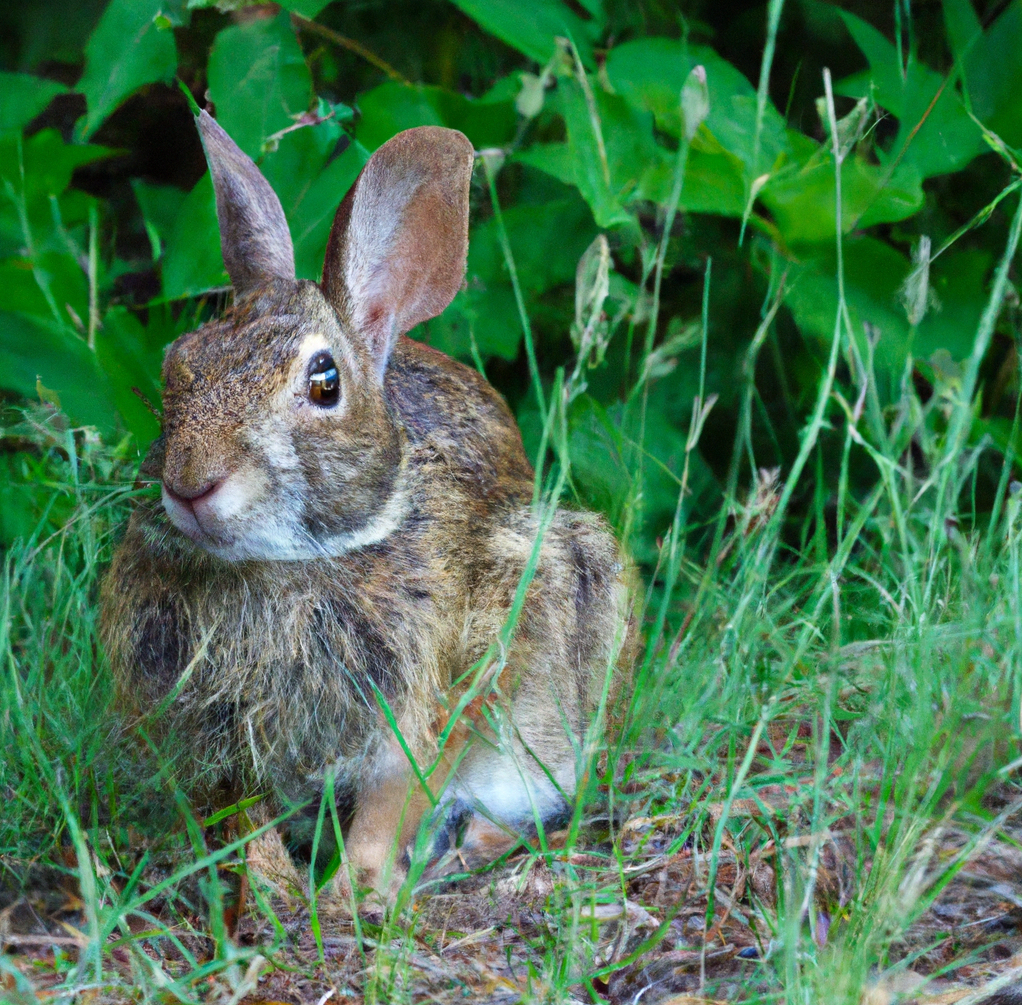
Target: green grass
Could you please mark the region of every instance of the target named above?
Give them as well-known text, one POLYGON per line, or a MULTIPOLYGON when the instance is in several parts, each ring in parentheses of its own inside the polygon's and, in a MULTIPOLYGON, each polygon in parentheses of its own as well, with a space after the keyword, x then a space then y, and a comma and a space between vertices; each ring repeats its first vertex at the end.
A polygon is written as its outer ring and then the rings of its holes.
MULTIPOLYGON (((0 956, 0 989, 19 1000, 224 1001, 333 993, 373 1001, 657 1001, 682 990, 713 1000, 858 1003, 866 987, 892 985, 901 970, 953 982, 1007 981, 984 955, 984 931, 940 924, 931 907, 966 903, 966 873, 1016 853, 1022 793, 1016 779, 1022 687, 1022 488, 990 443, 975 435, 981 365, 1004 300, 1022 223, 1021 203, 964 373, 921 401, 909 379, 888 403, 878 394, 868 341, 853 333, 842 301, 794 466, 778 475, 758 470, 752 448, 757 355, 772 326, 785 277, 776 275, 750 350, 727 496, 710 526, 689 511, 688 472, 714 388, 705 385, 695 406, 673 522, 661 537, 640 603, 646 644, 616 733, 594 732, 584 752, 592 769, 568 828, 527 845, 489 871, 447 887, 408 888, 395 906, 348 918, 324 897, 283 896, 253 881, 244 916, 232 935, 230 872, 244 872, 241 847, 192 817, 171 754, 119 719, 96 635, 98 581, 127 511, 131 473, 123 453, 61 430, 57 419, 30 418, 24 434, 40 445, 42 488, 71 514, 54 533, 39 528, 6 554, 0 600, 1 889, 9 911, 0 927, 18 953, 0 956), (974 513, 980 467, 993 459, 1000 474, 990 511, 974 513), (838 482, 828 481, 823 457, 840 457, 838 482)), ((532 365, 543 423, 536 503, 544 512, 575 484, 568 411, 586 370, 580 366, 544 385, 532 365)), ((642 430, 651 370, 641 358, 628 405, 642 430)), ((624 537, 643 532, 643 500, 637 487, 617 520, 624 537)), ((667 242, 663 239, 644 270, 659 283, 667 242)), ((576 331, 594 331, 588 290, 576 331)), ((634 474, 648 462, 640 436, 630 466, 634 474)), ((315 839, 334 830, 330 812, 320 813, 315 839)), ((709 327, 704 300, 700 357, 704 361, 709 327)), ((655 352, 653 316, 644 355, 655 352)), ((535 354, 523 307, 527 354, 535 354)))

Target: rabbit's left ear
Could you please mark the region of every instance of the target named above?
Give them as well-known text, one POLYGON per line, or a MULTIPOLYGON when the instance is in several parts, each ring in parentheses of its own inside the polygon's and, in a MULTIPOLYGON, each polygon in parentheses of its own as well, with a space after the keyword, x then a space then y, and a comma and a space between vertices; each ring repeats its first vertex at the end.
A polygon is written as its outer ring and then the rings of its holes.
POLYGON ((469 193, 474 156, 472 144, 460 131, 426 125, 397 134, 374 153, 338 209, 328 243, 322 285, 326 297, 346 323, 357 350, 367 362, 367 370, 381 380, 397 337, 444 310, 460 288, 465 270, 468 241, 469 193))
POLYGON ((196 119, 214 185, 223 259, 238 297, 274 279, 295 280, 294 254, 291 237, 282 207, 272 188, 253 162, 204 109, 196 119))

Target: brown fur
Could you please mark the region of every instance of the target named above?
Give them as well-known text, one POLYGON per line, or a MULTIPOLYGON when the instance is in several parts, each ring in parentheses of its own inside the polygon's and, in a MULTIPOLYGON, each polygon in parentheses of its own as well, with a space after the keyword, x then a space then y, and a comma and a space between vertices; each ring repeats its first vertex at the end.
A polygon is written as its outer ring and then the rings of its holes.
MULTIPOLYGON (((468 682, 462 678, 499 637, 539 529, 531 506, 532 472, 505 401, 476 372, 412 340, 352 330, 350 316, 366 312, 366 297, 347 285, 340 304, 311 283, 270 276, 225 317, 179 339, 166 353, 163 434, 147 460, 148 472, 164 481, 164 502, 144 502, 135 512, 103 587, 102 635, 126 702, 142 714, 166 704, 159 721, 189 744, 189 762, 211 798, 269 789, 274 807, 317 797, 326 770, 334 769, 348 852, 366 882, 382 888, 395 839, 399 856, 431 806, 382 712, 377 690, 394 712, 406 744, 423 767, 439 756, 437 738, 468 682), (329 414, 301 399, 309 339, 329 345, 340 371, 344 405, 329 414), (191 540, 167 516, 179 499, 227 498, 206 536, 191 540), (264 557, 279 547, 297 549, 298 557, 264 557)), ((488 813, 512 830, 558 813, 574 791, 578 746, 611 674, 611 696, 634 643, 625 572, 613 537, 595 515, 559 510, 543 537, 539 560, 513 640, 451 737, 429 788, 488 813)), ((389 223, 405 259, 426 239, 463 268, 461 232, 431 233, 421 206, 389 223)), ((327 264, 360 254, 340 215, 327 264)), ((373 318, 402 311, 411 296, 400 289, 389 302, 385 290, 373 318)), ((371 195, 378 208, 395 167, 385 156, 371 195)), ((412 159, 412 171, 417 145, 405 139, 396 152, 412 159)), ((429 130, 428 144, 447 142, 441 130, 429 130)), ((434 171, 423 190, 446 181, 434 171)), ((260 233, 259 221, 247 222, 245 234, 260 233)), ((452 289, 430 305, 441 310, 452 289)))

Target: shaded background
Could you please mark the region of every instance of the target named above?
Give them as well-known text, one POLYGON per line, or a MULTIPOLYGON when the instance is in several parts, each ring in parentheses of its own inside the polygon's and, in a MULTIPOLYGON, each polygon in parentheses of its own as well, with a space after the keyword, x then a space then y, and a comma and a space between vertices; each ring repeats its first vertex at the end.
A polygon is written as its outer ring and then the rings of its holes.
MULTIPOLYGON (((757 361, 752 456, 741 461, 741 483, 751 482, 751 468, 789 465, 825 359, 836 310, 833 171, 817 105, 825 65, 836 80, 838 116, 868 95, 859 138, 844 167, 846 287, 857 338, 874 341, 879 393, 888 402, 907 378, 924 395, 952 393, 1007 233, 1003 205, 934 263, 915 324, 906 286, 920 234, 938 246, 1011 181, 1011 166, 983 138, 981 122, 1011 148, 1022 143, 1022 0, 821 4, 797 0, 784 5, 758 146, 755 97, 767 27, 766 3, 543 1, 528 6, 491 0, 271 4, 34 0, 0 11, 0 127, 0 383, 9 427, 26 400, 59 404, 70 418, 140 456, 159 426, 133 387, 158 408, 158 366, 164 345, 228 303, 208 180, 185 89, 216 116, 261 166, 281 196, 294 234, 300 274, 317 278, 330 217, 367 154, 400 128, 431 121, 462 128, 477 145, 507 152, 496 183, 546 382, 572 361, 576 262, 599 231, 608 233, 614 258, 606 319, 619 321, 602 364, 588 372, 588 390, 572 405, 573 492, 616 519, 637 496, 643 501, 633 548, 648 562, 674 510, 700 360, 698 325, 707 261, 711 258, 705 387, 719 398, 708 417, 691 473, 695 522, 712 520, 723 498, 738 420, 743 357, 772 287, 785 276, 785 299, 757 361), (711 111, 695 138, 668 250, 643 438, 634 398, 649 307, 641 263, 660 238, 679 139, 678 90, 696 61, 707 66, 711 111), (609 164, 601 173, 589 101, 601 123, 609 164), (573 39, 587 83, 562 43, 573 39), (753 213, 741 244, 741 217, 749 204, 753 213)), ((530 450, 536 450, 538 424, 515 301, 482 171, 473 189, 473 230, 467 287, 444 316, 414 335, 481 367, 518 413, 530 450)), ((0 462, 0 545, 61 514, 34 486, 33 452, 9 435, 0 462)), ((1006 451, 1017 390, 1016 314, 1004 313, 984 368, 984 416, 972 436, 990 435, 1006 451)), ((835 486, 842 433, 822 438, 816 471, 835 486)), ((852 491, 865 492, 876 472, 853 460, 852 491)), ((815 499, 809 479, 791 511, 794 528, 815 499)), ((989 489, 983 476, 976 488, 980 519, 989 489)))

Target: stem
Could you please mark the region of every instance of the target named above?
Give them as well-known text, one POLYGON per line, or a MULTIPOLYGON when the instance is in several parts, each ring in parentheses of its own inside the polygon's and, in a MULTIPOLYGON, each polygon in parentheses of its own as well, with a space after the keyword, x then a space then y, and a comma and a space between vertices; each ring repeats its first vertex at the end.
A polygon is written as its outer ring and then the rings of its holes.
POLYGON ((360 43, 354 40, 297 13, 292 12, 291 17, 292 23, 295 27, 317 35, 342 47, 354 53, 386 74, 391 80, 411 86, 410 81, 385 61, 360 43))
POLYGON ((88 264, 89 301, 88 334, 87 338, 89 349, 95 351, 95 335, 100 323, 98 300, 98 207, 93 202, 89 209, 89 241, 88 264))

